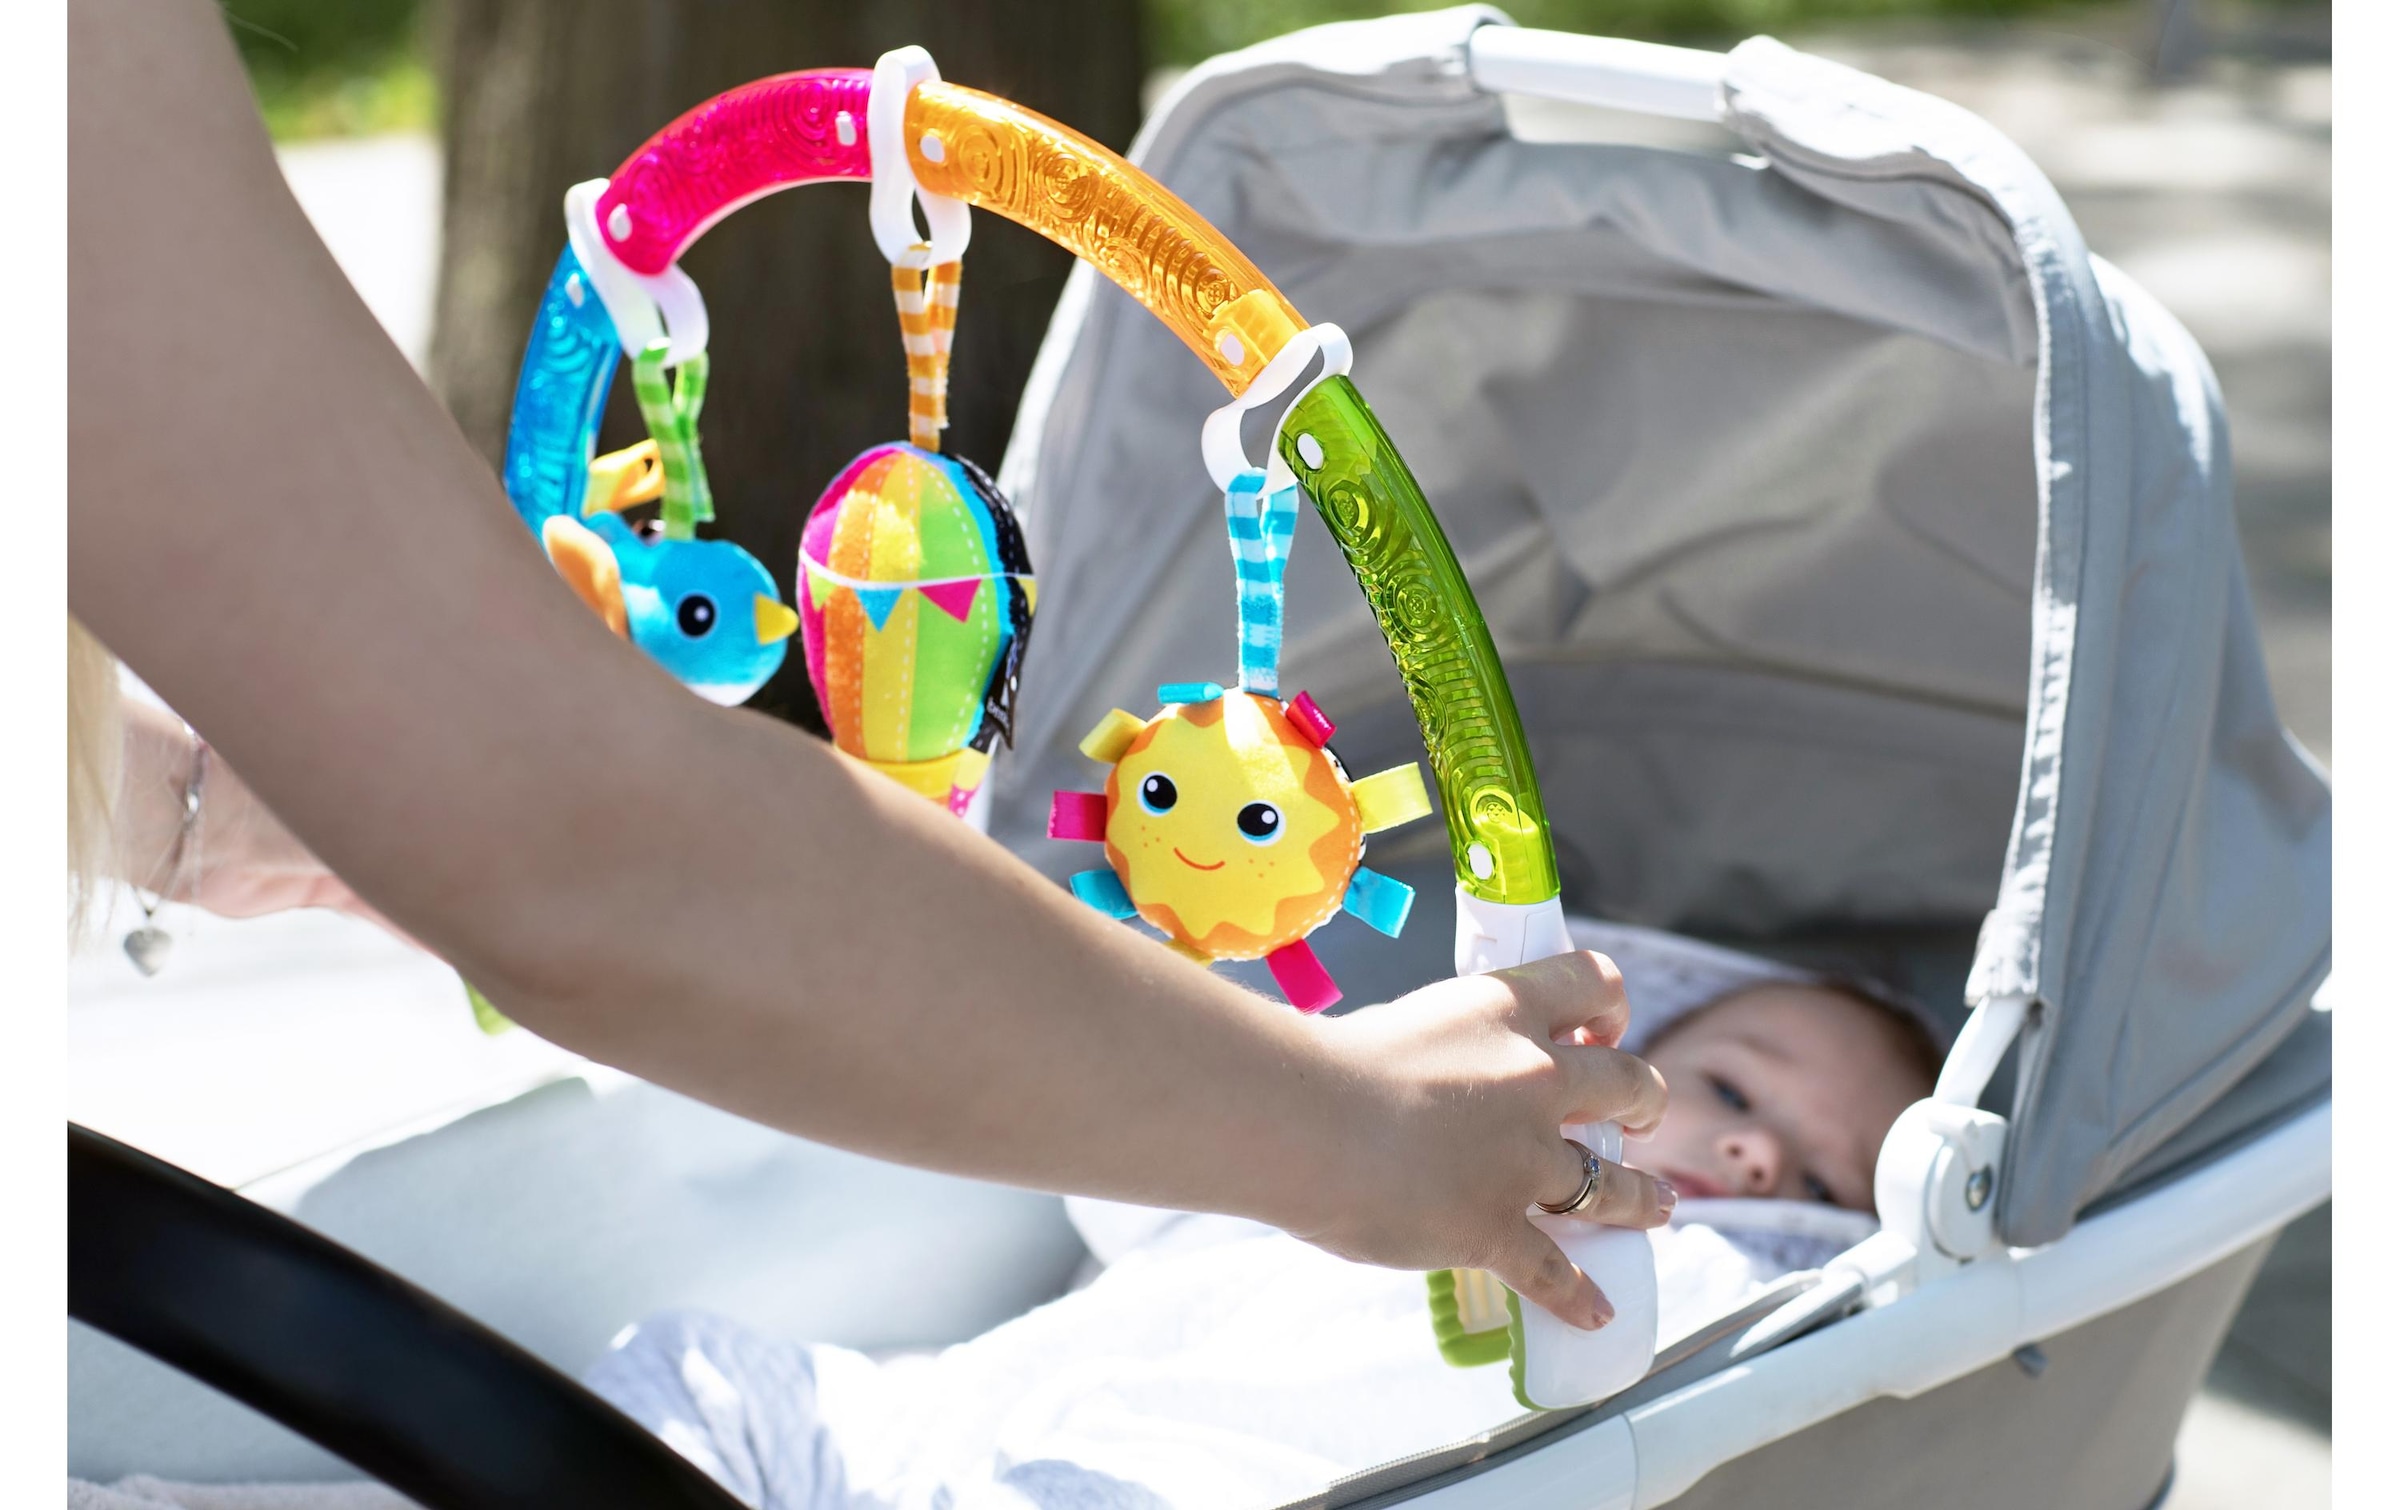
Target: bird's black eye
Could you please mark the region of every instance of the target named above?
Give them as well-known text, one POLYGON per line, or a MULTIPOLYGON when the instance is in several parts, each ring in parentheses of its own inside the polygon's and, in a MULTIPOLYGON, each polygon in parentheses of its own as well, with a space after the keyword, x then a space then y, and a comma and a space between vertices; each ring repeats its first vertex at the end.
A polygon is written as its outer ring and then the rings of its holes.
POLYGON ((682 632, 695 639, 706 636, 717 620, 717 607, 713 600, 705 594, 694 593, 682 598, 677 607, 677 623, 682 632))
POLYGON ((1172 809, 1178 800, 1178 791, 1172 780, 1162 773, 1153 773, 1145 778, 1140 787, 1140 799, 1144 808, 1154 814, 1163 814, 1172 809))
POLYGON ((1279 837, 1283 829, 1283 819, 1278 809, 1269 803, 1255 802, 1244 806, 1237 815, 1237 826, 1248 841, 1254 844, 1263 845, 1271 843, 1279 837))

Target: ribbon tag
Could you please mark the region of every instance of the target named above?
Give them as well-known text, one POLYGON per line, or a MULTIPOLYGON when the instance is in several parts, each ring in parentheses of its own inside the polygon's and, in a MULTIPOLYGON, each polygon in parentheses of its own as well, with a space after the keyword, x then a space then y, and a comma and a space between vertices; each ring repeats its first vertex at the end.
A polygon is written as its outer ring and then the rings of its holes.
POLYGON ((633 361, 633 383, 639 405, 657 450, 663 477, 660 520, 662 536, 672 540, 693 540, 697 524, 714 520, 713 500, 699 448, 697 421, 705 396, 709 361, 705 352, 694 355, 676 368, 671 387, 667 374, 670 343, 662 337, 646 346, 633 361))
POLYGON ((1278 669, 1284 626, 1284 576, 1296 528, 1298 489, 1295 483, 1267 493, 1265 469, 1250 467, 1235 476, 1225 491, 1229 543, 1236 569, 1241 689, 1266 697, 1279 697, 1278 669))
MULTIPOLYGON (((935 264, 923 271, 896 263, 892 269, 892 288, 901 330, 909 380, 910 442, 923 451, 939 452, 942 432, 947 426, 947 383, 951 349, 958 310, 962 264, 954 260, 935 264)), ((920 242, 916 249, 930 253, 930 246, 920 242)))

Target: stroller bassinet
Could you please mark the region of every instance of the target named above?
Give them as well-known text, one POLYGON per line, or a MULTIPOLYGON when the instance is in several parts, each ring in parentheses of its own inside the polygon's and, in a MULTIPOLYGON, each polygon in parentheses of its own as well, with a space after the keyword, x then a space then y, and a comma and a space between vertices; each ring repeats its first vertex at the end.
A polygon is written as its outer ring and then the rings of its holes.
MULTIPOLYGON (((1493 625, 1543 781, 1569 907, 1861 965, 1976 1010, 1935 1099, 1896 1128, 1877 1178, 1885 1231, 1768 1323, 1567 1424, 1550 1417, 1337 1487, 1334 1504, 1506 1456, 1506 1466, 1434 1497, 1463 1503, 1642 1504, 1747 1503, 2142 1505, 2161 1487, 2175 1427, 2267 1237, 2328 1193, 2326 1021, 2309 1010, 2329 957, 2329 793, 2272 711, 2235 538, 2222 410, 2205 358, 2164 309, 2086 249, 2057 194, 2013 144, 1961 109, 1758 39, 1722 57, 1524 31, 1473 8, 1308 31, 1203 65, 1152 116, 1132 157, 1222 229, 1303 309, 1350 332, 1361 386, 1425 487, 1493 625), (1723 149, 1670 148, 1620 114, 1613 143, 1520 140, 1503 93, 1715 123, 1723 149), (1877 1304, 1799 1344, 1768 1346, 1865 1298, 1877 1304), (2013 1087, 1989 1084, 2014 1043, 2013 1087)), ((1041 798, 1079 775, 1074 738, 1125 689, 1154 685, 1231 632, 1214 498, 1182 455, 1213 390, 1125 295, 1078 267, 1031 383, 1001 481, 1023 510, 1058 634, 1026 688, 1017 754, 997 780, 994 834, 1044 864, 1041 798)), ((1292 564, 1286 674, 1328 709, 1359 769, 1410 757, 1417 730, 1373 622, 1322 536, 1304 540, 1292 564)), ((1369 1001, 1443 973, 1448 938, 1422 924, 1403 949, 1331 930, 1318 945, 1369 1001)), ((1439 891, 1448 858, 1431 845, 1414 874, 1381 849, 1377 863, 1439 891)))
MULTIPOLYGON (((1312 318, 1342 324, 1381 419, 1411 460, 1491 619, 1543 777, 1570 907, 1853 964, 1974 1009, 1936 1094, 1896 1127, 1877 1174, 1881 1235, 1666 1352, 1648 1381, 1597 1407, 1548 1414, 1329 1486, 1315 1504, 2145 1505, 2160 1491, 2176 1425, 2268 1240, 2330 1191, 2328 1017, 2309 1008, 2328 965, 2328 791, 2273 716, 2233 534, 2222 412, 2191 338, 2124 277, 2089 255, 2053 190, 2006 139, 1961 110, 1759 40, 1723 57, 1519 30, 1475 7, 1305 32, 1202 66, 1161 103, 1133 158, 1232 237, 1312 318), (1504 94, 1714 123, 1723 148, 1660 147, 1617 114, 1618 142, 1522 140, 1504 94)), ((973 1330, 1062 1283, 1069 1257, 1053 1203, 1000 1191, 977 1198, 997 1263, 941 1286, 877 1282, 896 1257, 957 1240, 907 1223, 921 1176, 795 1155, 792 1143, 634 1086, 591 1098, 550 1090, 262 1192, 572 1368, 634 1312, 697 1303, 845 1341, 931 1341, 973 1330), (509 1230, 530 1187, 556 1212, 633 1203, 706 1273, 509 1230), (795 1322, 810 1285, 759 1278, 801 1235, 818 1222, 810 1282, 850 1309, 795 1322)), ((1032 862, 1063 871, 1073 858, 1042 836, 1047 793, 1083 776, 1074 738, 1116 698, 1189 672, 1188 645, 1227 643, 1220 504, 1195 463, 1193 434, 1222 395, 1138 306, 1079 266, 1051 329, 1002 472, 1042 567, 1044 635, 994 791, 993 832, 1032 862)), ((1422 747, 1384 646, 1337 554, 1306 525, 1292 566, 1287 671, 1333 714, 1354 768, 1414 757, 1422 747)), ((78 1332, 76 1402, 109 1397, 118 1440, 81 1433, 76 1470, 326 1476, 115 1344, 78 1332)), ((1355 1000, 1376 1000, 1448 971, 1449 935, 1422 919, 1397 947, 1320 936, 1355 1000)), ((1450 874, 1439 840, 1376 863, 1439 892, 1450 874)))

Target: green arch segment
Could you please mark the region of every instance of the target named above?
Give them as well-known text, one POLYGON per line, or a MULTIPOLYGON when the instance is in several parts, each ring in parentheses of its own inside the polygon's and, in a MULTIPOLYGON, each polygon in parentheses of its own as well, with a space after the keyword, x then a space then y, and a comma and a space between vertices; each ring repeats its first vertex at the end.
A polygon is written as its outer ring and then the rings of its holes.
POLYGON ((1458 561, 1412 474, 1348 376, 1320 381, 1293 407, 1278 436, 1278 448, 1344 553, 1385 637, 1417 717, 1431 759, 1460 886, 1479 899, 1514 904, 1540 903, 1559 894, 1559 882, 1543 804, 1518 713, 1494 644, 1458 561), (1322 460, 1311 467, 1299 441, 1313 438, 1322 460))

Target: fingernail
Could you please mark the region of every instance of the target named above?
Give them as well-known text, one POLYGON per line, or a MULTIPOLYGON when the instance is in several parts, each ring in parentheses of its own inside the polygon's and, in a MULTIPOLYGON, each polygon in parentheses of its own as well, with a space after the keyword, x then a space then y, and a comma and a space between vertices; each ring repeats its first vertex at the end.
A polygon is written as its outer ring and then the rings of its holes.
POLYGON ((1657 1211, 1660 1219, 1664 1220, 1671 1216, 1678 1203, 1679 1195, 1671 1183, 1663 1179, 1654 1179, 1657 1197, 1657 1211))
POLYGON ((1590 1329, 1597 1330, 1606 1326, 1614 1319, 1616 1313, 1613 1306, 1602 1292, 1595 1291, 1590 1329))

